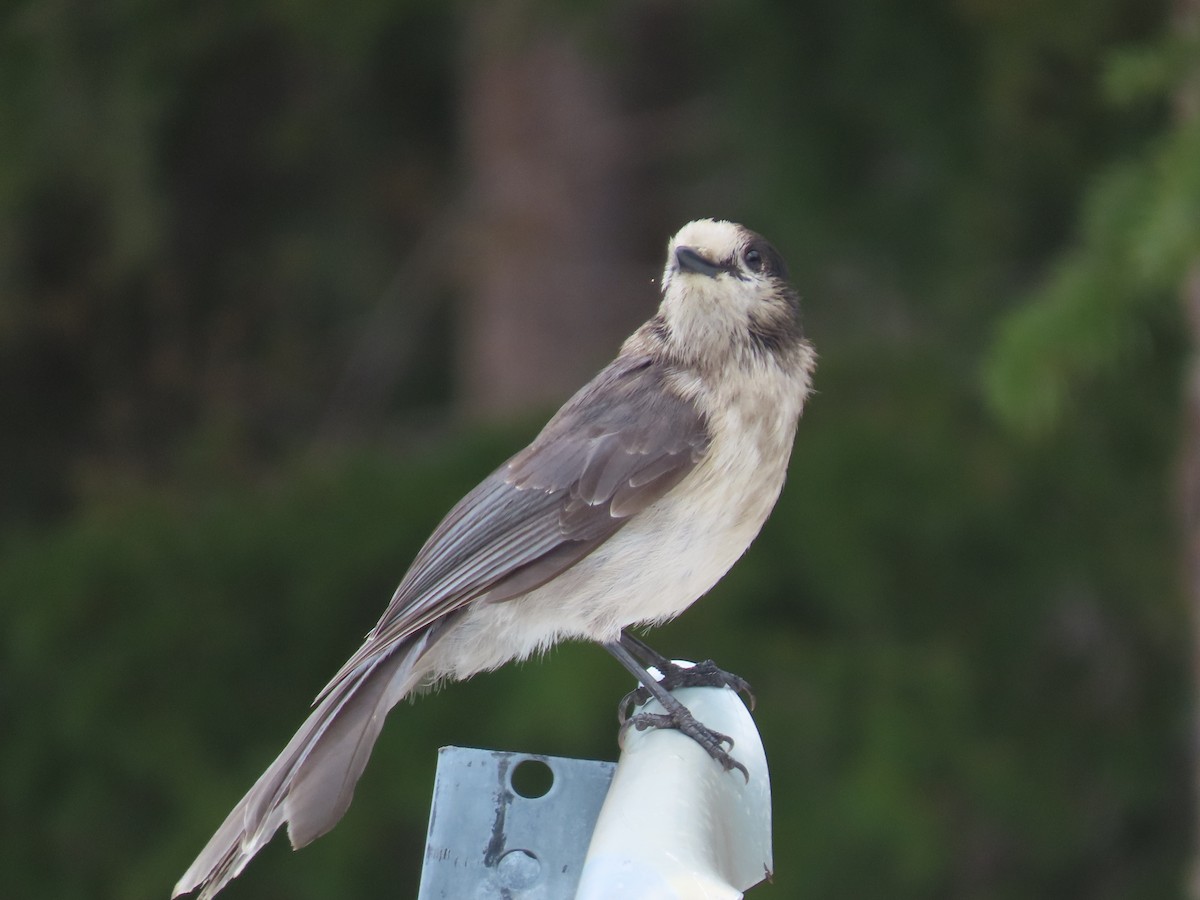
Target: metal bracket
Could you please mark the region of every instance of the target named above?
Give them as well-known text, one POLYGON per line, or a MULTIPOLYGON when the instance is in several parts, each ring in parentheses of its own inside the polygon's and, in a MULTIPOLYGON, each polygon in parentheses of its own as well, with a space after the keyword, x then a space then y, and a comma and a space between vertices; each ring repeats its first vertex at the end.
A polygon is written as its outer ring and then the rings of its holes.
POLYGON ((614 763, 446 746, 440 749, 418 900, 567 900, 574 897, 593 828, 613 775, 614 763))

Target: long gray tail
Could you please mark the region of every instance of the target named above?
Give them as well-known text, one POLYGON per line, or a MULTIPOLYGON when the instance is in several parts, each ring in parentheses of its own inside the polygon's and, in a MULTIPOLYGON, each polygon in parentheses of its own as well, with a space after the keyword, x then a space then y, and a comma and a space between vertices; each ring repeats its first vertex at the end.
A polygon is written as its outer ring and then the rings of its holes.
POLYGON ((428 629, 381 658, 368 658, 356 669, 342 674, 325 692, 316 707, 285 748, 232 811, 176 885, 172 897, 200 889, 198 900, 209 900, 231 881, 285 823, 293 849, 298 849, 330 830, 346 812, 389 708, 414 689, 421 677, 415 666, 430 644, 431 635, 428 629))

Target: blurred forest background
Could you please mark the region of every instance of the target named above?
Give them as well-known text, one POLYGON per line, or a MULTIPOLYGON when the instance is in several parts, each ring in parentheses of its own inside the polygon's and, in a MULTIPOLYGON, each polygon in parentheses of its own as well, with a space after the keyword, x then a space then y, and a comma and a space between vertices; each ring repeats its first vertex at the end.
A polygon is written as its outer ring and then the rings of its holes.
MULTIPOLYGON (((790 263, 822 361, 782 500, 757 544, 712 595, 650 639, 668 655, 715 658, 753 683, 775 786, 776 883, 753 891, 760 898, 1146 898, 1194 896, 1193 651, 1200 422, 1190 360, 1200 316, 1200 106, 1196 0, 743 0, 498 0, 494 2, 17 0, 0 13, 0 704, 0 866, 5 897, 162 899, 229 809, 302 721, 309 701, 373 623, 418 546, 455 499, 521 444, 653 309, 666 240, 684 221, 707 214, 742 221, 771 238, 790 263)), ((615 703, 631 684, 601 650, 574 645, 396 710, 342 825, 294 857, 280 835, 226 896, 309 900, 415 895, 437 746, 458 744, 615 759, 615 703)))

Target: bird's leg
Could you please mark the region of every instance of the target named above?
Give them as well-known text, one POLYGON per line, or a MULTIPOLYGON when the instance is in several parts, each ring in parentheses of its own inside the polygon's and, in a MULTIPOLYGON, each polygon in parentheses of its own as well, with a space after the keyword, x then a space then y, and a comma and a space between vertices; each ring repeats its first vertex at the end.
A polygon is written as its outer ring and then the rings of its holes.
MULTIPOLYGON (((655 667, 663 676, 659 683, 669 691, 682 687, 728 687, 745 695, 751 710, 755 709, 756 699, 748 682, 739 676, 718 667, 712 659, 705 660, 690 667, 679 666, 659 653, 627 630, 622 630, 619 642, 628 652, 645 665, 655 667)), ((643 685, 622 699, 622 710, 630 704, 642 705, 651 697, 649 692, 643 685)))
POLYGON ((665 710, 663 714, 640 713, 628 718, 624 717, 624 703, 621 712, 621 735, 631 726, 641 730, 648 728, 674 728, 693 740, 727 771, 737 768, 748 781, 748 771, 745 766, 732 757, 722 745, 727 744, 731 751, 734 743, 731 737, 708 728, 696 719, 689 710, 641 665, 636 657, 623 645, 623 641, 602 644, 608 652, 641 682, 648 694, 660 703, 665 710))

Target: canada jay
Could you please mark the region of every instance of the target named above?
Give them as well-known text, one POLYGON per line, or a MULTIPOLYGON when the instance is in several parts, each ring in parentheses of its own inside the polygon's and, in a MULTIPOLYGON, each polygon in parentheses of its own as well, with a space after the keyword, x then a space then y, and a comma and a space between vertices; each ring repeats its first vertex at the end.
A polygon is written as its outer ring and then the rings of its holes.
MULTIPOLYGON (((724 575, 756 536, 780 494, 799 416, 809 392, 816 355, 802 333, 798 298, 778 252, 760 235, 730 222, 705 219, 685 225, 669 244, 659 311, 624 342, 619 355, 555 415, 531 444, 499 467, 450 511, 413 561, 382 617, 361 646, 321 692, 308 719, 217 831, 175 888, 175 896, 197 889, 208 899, 231 881, 284 823, 296 849, 328 831, 343 816, 388 711, 405 696, 448 680, 460 680, 536 653, 566 638, 601 643, 662 702, 668 714, 635 716, 629 725, 675 727, 694 738, 726 769, 741 768, 724 750, 725 737, 706 728, 644 670, 651 663, 667 671, 667 689, 688 679, 624 629, 667 621, 685 610, 724 575)), ((690 677, 739 686, 741 681, 710 665, 690 677)))

